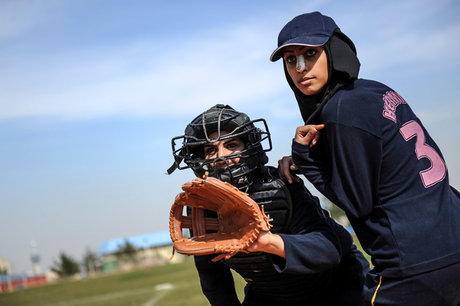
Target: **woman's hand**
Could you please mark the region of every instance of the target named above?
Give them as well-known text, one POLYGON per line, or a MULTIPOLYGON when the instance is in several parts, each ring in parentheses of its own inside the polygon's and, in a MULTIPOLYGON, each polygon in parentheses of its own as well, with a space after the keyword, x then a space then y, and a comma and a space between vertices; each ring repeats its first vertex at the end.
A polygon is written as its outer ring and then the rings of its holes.
POLYGON ((291 156, 284 156, 283 158, 278 161, 278 170, 280 177, 285 179, 291 184, 294 182, 298 182, 302 179, 293 173, 297 170, 298 170, 297 166, 294 164, 291 156))
POLYGON ((299 126, 296 130, 295 136, 294 140, 300 144, 304 145, 308 145, 311 147, 315 145, 319 139, 319 131, 325 127, 324 123, 319 125, 309 125, 299 126))
POLYGON ((284 242, 280 236, 276 234, 269 232, 261 232, 257 240, 250 246, 246 250, 249 252, 262 252, 269 253, 285 258, 284 242))

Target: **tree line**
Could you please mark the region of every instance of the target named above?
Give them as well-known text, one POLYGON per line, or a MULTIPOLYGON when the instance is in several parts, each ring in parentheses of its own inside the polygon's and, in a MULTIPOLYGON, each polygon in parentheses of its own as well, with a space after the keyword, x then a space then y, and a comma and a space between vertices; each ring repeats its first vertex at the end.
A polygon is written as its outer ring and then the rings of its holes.
MULTIPOLYGON (((81 264, 71 256, 62 251, 60 253, 57 260, 54 261, 51 270, 56 273, 61 277, 67 277, 83 272, 90 274, 102 271, 102 261, 99 255, 95 252, 87 248, 82 260, 81 264)), ((114 254, 117 258, 126 261, 136 261, 136 256, 137 248, 133 244, 126 240, 125 240, 124 244, 120 245, 117 250, 114 254)))

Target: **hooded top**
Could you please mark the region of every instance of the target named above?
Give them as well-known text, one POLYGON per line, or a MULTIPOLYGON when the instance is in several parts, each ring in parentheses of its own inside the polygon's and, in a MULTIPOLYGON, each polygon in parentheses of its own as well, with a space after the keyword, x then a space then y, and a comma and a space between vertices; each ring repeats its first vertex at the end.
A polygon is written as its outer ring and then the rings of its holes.
MULTIPOLYGON (((330 78, 322 92, 314 96, 304 96, 291 82, 287 74, 288 81, 295 94, 304 119, 308 123, 321 123, 325 125, 317 144, 311 147, 292 141, 292 158, 301 173, 326 197, 345 211, 365 251, 371 255, 375 272, 385 277, 405 277, 437 269, 460 262, 460 193, 449 185, 448 170, 440 150, 410 106, 396 91, 382 83, 373 80, 357 79, 359 65, 353 45, 337 28, 330 30, 326 17, 318 14, 301 15, 302 19, 315 19, 319 26, 306 32, 324 35, 324 29, 329 29, 330 39, 323 45, 328 55, 330 78)), ((311 44, 298 28, 291 25, 288 30, 297 34, 295 43, 311 44)))
POLYGON ((327 55, 328 61, 329 79, 322 91, 318 94, 308 96, 302 93, 295 85, 287 72, 286 65, 283 60, 283 66, 287 81, 294 92, 303 119, 306 124, 318 123, 319 115, 324 106, 334 93, 348 83, 356 79, 358 75, 360 64, 355 52, 353 43, 351 41, 347 42, 344 38, 345 36, 337 29, 331 37, 329 41, 323 46, 327 55))
POLYGON ((294 84, 287 71, 285 63, 283 62, 284 71, 288 82, 295 95, 303 119, 305 124, 318 123, 319 115, 323 107, 334 93, 339 89, 357 78, 359 71, 360 63, 358 59, 355 46, 351 40, 344 34, 330 17, 325 16, 318 12, 314 12, 295 17, 281 30, 278 39, 278 47, 273 53, 270 60, 275 61, 282 57, 283 48, 292 45, 317 46, 323 46, 327 55, 329 74, 329 78, 327 83, 319 94, 307 96, 302 93, 294 84))

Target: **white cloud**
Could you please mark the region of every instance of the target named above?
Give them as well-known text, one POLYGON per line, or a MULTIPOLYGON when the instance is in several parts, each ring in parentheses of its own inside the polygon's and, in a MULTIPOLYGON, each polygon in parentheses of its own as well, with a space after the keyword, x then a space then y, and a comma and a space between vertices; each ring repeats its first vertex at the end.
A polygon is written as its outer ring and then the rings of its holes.
MULTIPOLYGON (((26 116, 54 116, 66 118, 83 118, 116 115, 142 116, 147 115, 163 115, 174 116, 188 113, 196 107, 200 108, 218 103, 239 104, 262 101, 273 110, 274 115, 289 116, 296 107, 286 109, 276 100, 276 96, 284 93, 292 97, 282 74, 279 63, 270 63, 268 57, 274 48, 279 29, 297 13, 291 10, 284 12, 269 12, 235 24, 229 24, 200 32, 191 30, 168 36, 167 40, 139 40, 121 44, 98 42, 98 46, 83 47, 76 45, 72 51, 58 51, 51 46, 48 53, 21 55, 10 54, 8 59, 3 60, 0 75, 0 99, 2 106, 1 118, 10 118, 26 116)), ((458 62, 459 56, 455 50, 459 48, 460 25, 456 24, 429 31, 417 31, 417 25, 432 13, 422 12, 405 19, 398 18, 393 8, 385 6, 386 11, 380 13, 391 16, 372 23, 373 14, 360 13, 363 17, 358 21, 346 12, 335 20, 347 20, 343 28, 352 30, 352 37, 357 44, 364 71, 374 73, 403 63, 442 64, 447 66, 454 62, 458 62), (376 36, 369 32, 377 28, 382 29, 376 36), (443 50, 442 54, 443 62, 439 62, 439 49, 443 50), (401 33, 400 27, 411 29, 401 33), (366 28, 361 24, 370 24, 366 28)), ((24 31, 43 16, 44 7, 31 14, 30 22, 10 23, 10 28, 16 27, 16 33, 24 31)), ((324 2, 318 1, 306 7, 302 11, 320 9, 324 2)), ((402 6, 399 10, 406 11, 417 4, 411 3, 410 7, 402 6)), ((442 9, 443 3, 433 11, 442 9)))
POLYGON ((268 44, 268 38, 274 39, 262 31, 263 26, 259 24, 259 28, 245 25, 238 25, 230 29, 215 29, 205 33, 195 33, 191 36, 176 38, 182 42, 161 45, 148 42, 136 42, 128 46, 113 46, 96 49, 83 49, 64 54, 48 54, 41 58, 27 59, 28 63, 10 66, 9 70, 13 75, 0 76, 3 81, 1 117, 32 116, 89 117, 117 114, 136 115, 149 115, 186 113, 197 106, 210 105, 217 103, 239 103, 268 96, 284 85, 276 82, 280 66, 271 65, 268 59, 268 52, 260 47, 268 44), (19 68, 19 73, 13 74, 14 68, 19 68))

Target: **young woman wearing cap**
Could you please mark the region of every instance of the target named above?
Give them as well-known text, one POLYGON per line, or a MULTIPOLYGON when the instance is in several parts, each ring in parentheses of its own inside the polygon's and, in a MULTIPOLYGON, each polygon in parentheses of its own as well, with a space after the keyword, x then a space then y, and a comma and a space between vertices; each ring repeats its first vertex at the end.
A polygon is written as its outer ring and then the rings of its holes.
POLYGON ((299 179, 289 172, 289 165, 303 174, 321 193, 345 211, 365 251, 371 255, 374 269, 367 274, 365 299, 366 305, 458 305, 460 301, 460 193, 449 185, 448 172, 440 150, 404 99, 392 89, 379 82, 357 78, 360 65, 353 42, 341 32, 333 19, 318 12, 298 16, 285 25, 278 36, 278 47, 271 56, 272 62, 282 58, 284 70, 288 82, 296 97, 305 126, 297 128, 292 146, 292 157, 283 158, 280 162, 284 175, 291 181, 299 179), (316 145, 310 145, 313 138, 316 145))

